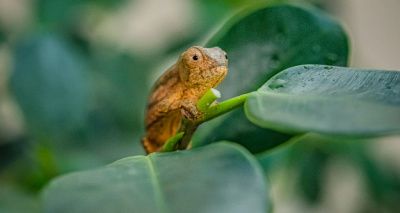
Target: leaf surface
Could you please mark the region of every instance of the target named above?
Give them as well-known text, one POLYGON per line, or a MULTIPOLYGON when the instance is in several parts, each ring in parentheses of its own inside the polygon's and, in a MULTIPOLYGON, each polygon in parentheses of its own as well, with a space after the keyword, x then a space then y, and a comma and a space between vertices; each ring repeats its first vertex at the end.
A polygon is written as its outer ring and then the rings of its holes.
POLYGON ((209 213, 216 212, 267 212, 268 208, 267 189, 261 169, 253 156, 239 146, 227 143, 218 143, 188 151, 168 153, 159 153, 146 156, 138 156, 125 158, 105 167, 94 170, 75 173, 61 177, 50 183, 43 193, 45 212, 177 212, 205 212, 209 213))
POLYGON ((256 92, 251 95, 245 105, 247 116, 252 122, 260 126, 287 132, 315 132, 335 135, 362 136, 372 136, 400 132, 400 71, 367 70, 319 65, 302 65, 285 70, 272 78, 256 92))

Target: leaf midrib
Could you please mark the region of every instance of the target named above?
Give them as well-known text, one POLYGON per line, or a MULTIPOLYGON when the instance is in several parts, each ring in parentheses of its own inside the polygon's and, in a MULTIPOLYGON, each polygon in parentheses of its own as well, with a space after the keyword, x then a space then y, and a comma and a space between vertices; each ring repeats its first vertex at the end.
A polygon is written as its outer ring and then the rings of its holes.
POLYGON ((149 169, 149 173, 151 180, 151 182, 154 187, 154 190, 155 198, 158 208, 159 212, 163 212, 165 213, 169 212, 167 210, 165 201, 163 193, 161 189, 161 185, 159 179, 157 178, 158 176, 155 167, 155 165, 151 158, 152 157, 151 155, 145 157, 149 169))

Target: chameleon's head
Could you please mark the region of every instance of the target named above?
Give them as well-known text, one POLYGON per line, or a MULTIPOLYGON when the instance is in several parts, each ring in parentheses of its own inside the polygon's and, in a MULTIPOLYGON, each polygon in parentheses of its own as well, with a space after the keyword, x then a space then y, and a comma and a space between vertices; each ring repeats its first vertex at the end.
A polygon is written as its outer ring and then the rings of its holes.
POLYGON ((228 69, 228 59, 227 55, 225 51, 218 47, 209 48, 205 48, 198 46, 194 46, 185 51, 180 57, 178 62, 179 66, 179 74, 182 81, 188 86, 199 86, 207 88, 211 88, 216 86, 223 80, 227 73, 228 69))

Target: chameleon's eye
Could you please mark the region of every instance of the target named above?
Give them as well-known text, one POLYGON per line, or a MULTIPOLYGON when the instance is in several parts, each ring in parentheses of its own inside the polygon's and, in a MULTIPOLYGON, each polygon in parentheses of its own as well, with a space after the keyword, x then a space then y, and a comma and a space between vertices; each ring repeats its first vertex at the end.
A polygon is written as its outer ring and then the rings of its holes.
POLYGON ((192 47, 190 48, 182 54, 182 61, 185 65, 186 66, 190 68, 195 68, 202 65, 201 63, 204 59, 203 58, 203 54, 200 48, 198 47, 192 47))

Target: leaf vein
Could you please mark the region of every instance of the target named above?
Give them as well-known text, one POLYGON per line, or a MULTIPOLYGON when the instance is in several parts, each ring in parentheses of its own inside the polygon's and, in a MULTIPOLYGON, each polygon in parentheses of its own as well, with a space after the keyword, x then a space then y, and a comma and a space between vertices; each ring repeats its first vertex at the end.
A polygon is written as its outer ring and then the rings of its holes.
POLYGON ((164 200, 164 196, 161 190, 161 186, 160 182, 157 177, 158 177, 155 167, 155 165, 151 158, 151 156, 147 156, 146 158, 149 169, 151 181, 154 187, 155 198, 159 211, 159 212, 163 212, 167 213, 165 201, 164 200))

